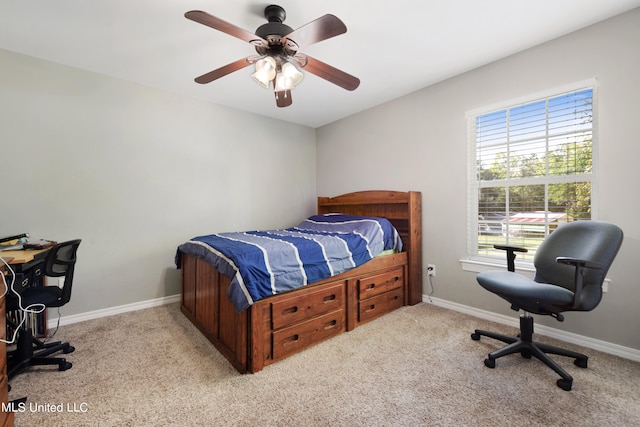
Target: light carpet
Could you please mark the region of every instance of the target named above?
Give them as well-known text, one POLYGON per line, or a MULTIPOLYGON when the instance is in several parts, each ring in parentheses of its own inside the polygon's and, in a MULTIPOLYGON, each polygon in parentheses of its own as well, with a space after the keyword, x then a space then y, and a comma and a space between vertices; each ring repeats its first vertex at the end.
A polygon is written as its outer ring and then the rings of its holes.
POLYGON ((268 367, 256 374, 240 375, 181 313, 177 303, 60 327, 55 338, 70 341, 77 351, 66 356, 74 368, 63 372, 50 368, 33 368, 13 379, 10 398, 29 397, 23 412, 16 413, 16 426, 325 426, 633 426, 640 420, 640 363, 548 339, 536 338, 589 354, 589 367, 581 370, 569 358, 554 357, 574 378, 573 390, 567 393, 556 386, 557 375, 538 360, 511 356, 497 360, 495 369, 485 368, 483 361, 487 354, 503 344, 483 337, 481 341, 472 341, 469 334, 477 328, 515 334, 517 330, 429 304, 425 303, 403 308, 268 367))

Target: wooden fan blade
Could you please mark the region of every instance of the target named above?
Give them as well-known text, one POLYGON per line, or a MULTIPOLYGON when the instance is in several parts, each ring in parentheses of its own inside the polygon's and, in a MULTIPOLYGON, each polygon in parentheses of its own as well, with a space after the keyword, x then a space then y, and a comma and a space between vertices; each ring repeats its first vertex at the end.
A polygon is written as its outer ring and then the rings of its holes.
POLYGON ((336 36, 344 33, 348 30, 345 25, 340 19, 331 14, 327 14, 293 31, 282 38, 282 43, 289 48, 296 50, 303 48, 310 45, 336 36), (294 42, 293 46, 288 42, 294 42))
POLYGON ((359 87, 360 81, 358 78, 318 60, 305 55, 301 57, 295 57, 301 67, 305 70, 339 86, 347 90, 352 91, 359 87))
POLYGON ((248 57, 236 61, 200 76, 195 79, 196 83, 204 84, 209 83, 219 78, 227 75, 235 71, 239 70, 248 66, 256 61, 252 61, 252 57, 248 57))
POLYGON ((189 11, 184 14, 186 18, 220 31, 255 45, 267 47, 268 45, 267 41, 260 37, 235 25, 202 11, 195 10, 193 11, 189 11))
POLYGON ((283 91, 275 92, 276 104, 279 107, 286 107, 292 105, 292 101, 291 92, 290 90, 287 90, 283 91))

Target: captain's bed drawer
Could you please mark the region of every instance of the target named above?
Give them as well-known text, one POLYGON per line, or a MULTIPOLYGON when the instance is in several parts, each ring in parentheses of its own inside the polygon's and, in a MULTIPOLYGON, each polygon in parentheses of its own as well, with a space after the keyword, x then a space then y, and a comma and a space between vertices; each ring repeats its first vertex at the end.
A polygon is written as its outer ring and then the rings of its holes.
POLYGON ((310 319, 282 329, 277 331, 273 332, 273 357, 275 361, 288 355, 299 351, 305 348, 346 331, 346 326, 345 311, 341 309, 323 315, 314 317, 310 319))
POLYGON ((359 322, 366 322, 392 311, 403 306, 403 288, 398 288, 393 290, 359 302, 359 322))
POLYGON ((332 286, 326 287, 321 287, 316 291, 311 292, 305 295, 292 294, 291 298, 281 299, 271 304, 272 329, 276 330, 308 318, 339 309, 344 309, 345 299, 345 282, 342 281, 332 286))
POLYGON ((358 297, 361 301, 381 294, 397 288, 402 288, 404 284, 403 269, 404 268, 400 267, 399 268, 362 278, 358 280, 358 297))

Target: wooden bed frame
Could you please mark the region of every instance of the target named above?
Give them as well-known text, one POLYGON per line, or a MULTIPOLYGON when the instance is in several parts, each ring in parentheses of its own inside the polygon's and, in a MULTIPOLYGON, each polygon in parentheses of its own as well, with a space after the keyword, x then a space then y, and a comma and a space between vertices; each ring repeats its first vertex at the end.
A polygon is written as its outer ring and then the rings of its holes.
POLYGON ((356 268, 322 281, 298 289, 259 300, 242 312, 237 313, 227 295, 230 280, 205 261, 194 256, 182 254, 181 311, 215 346, 240 373, 260 371, 263 367, 283 359, 306 348, 403 306, 415 304, 422 301, 422 257, 421 192, 363 191, 332 197, 318 197, 318 214, 337 212, 355 215, 385 217, 396 227, 403 241, 404 249, 401 253, 378 257, 356 268))

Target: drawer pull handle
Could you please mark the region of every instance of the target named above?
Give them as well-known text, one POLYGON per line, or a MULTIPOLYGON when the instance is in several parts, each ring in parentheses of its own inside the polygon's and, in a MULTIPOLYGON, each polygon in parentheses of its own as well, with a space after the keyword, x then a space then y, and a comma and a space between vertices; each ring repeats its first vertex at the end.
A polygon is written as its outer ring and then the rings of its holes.
POLYGON ((291 307, 287 308, 282 311, 282 315, 287 315, 296 313, 298 311, 298 307, 296 306, 291 307))
POLYGON ((366 306, 365 312, 369 312, 374 310, 375 308, 375 304, 372 304, 367 307, 366 306))
POLYGON ((289 337, 285 340, 283 342, 283 347, 285 347, 289 345, 294 344, 299 340, 299 336, 300 335, 296 334, 289 337))
POLYGON ((337 320, 332 320, 325 325, 324 330, 332 329, 332 328, 336 327, 337 323, 337 320))
POLYGON ((329 303, 335 301, 337 297, 335 294, 330 295, 326 296, 325 296, 323 300, 323 303, 329 303))
POLYGON ((375 288, 376 284, 375 283, 371 283, 366 286, 366 290, 370 290, 375 288))

